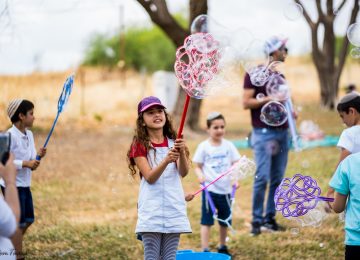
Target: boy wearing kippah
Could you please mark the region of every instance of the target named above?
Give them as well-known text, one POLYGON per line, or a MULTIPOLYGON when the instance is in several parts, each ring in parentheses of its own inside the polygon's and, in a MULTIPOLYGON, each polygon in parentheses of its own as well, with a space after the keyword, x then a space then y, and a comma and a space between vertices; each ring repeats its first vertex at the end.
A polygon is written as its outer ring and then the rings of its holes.
MULTIPOLYGON (((218 177, 232 166, 236 162, 240 159, 240 155, 234 144, 224 138, 225 132, 225 120, 222 114, 218 112, 212 112, 207 117, 207 131, 210 137, 199 144, 194 155, 193 160, 196 164, 195 172, 201 184, 207 185, 218 177)), ((230 216, 231 212, 230 198, 232 190, 232 181, 229 175, 227 175, 217 181, 212 185, 207 188, 210 196, 213 201, 217 211, 218 218, 224 220, 230 216)), ((209 204, 209 199, 203 190, 202 197, 201 230, 201 245, 204 252, 209 251, 209 240, 211 227, 214 223, 213 213, 209 204)), ((219 225, 220 241, 218 252, 230 255, 226 245, 226 240, 228 228, 227 224, 218 220, 219 225)), ((229 222, 231 226, 231 218, 229 222)), ((237 183, 234 184, 238 187, 237 183)))
MULTIPOLYGON (((341 134, 337 145, 340 149, 340 156, 338 166, 348 155, 360 152, 360 96, 357 92, 353 92, 344 96, 339 102, 337 106, 338 113, 341 118, 343 122, 347 127, 341 134)), ((335 196, 334 195, 334 190, 331 186, 326 196, 331 197, 335 196)))
MULTIPOLYGON (((11 135, 11 145, 10 150, 14 155, 15 158, 14 163, 17 169, 16 184, 19 196, 21 213, 19 227, 12 239, 12 242, 16 251, 17 259, 24 259, 22 252, 22 245, 23 237, 27 229, 34 221, 34 210, 32 196, 30 188, 31 184, 31 177, 32 171, 37 169, 40 164, 40 161, 36 160, 36 156, 44 157, 46 153, 46 148, 42 148, 36 153, 33 134, 28 128, 32 127, 35 118, 34 115, 34 107, 33 103, 27 100, 20 99, 11 100, 7 110, 8 115, 13 125, 8 131, 11 135)), ((6 189, 4 181, 0 178, 0 183, 3 194, 4 194, 6 189)))
POLYGON ((343 131, 340 137, 339 141, 337 145, 341 150, 340 158, 339 162, 341 162, 344 158, 353 153, 360 152, 360 96, 357 92, 353 92, 346 95, 342 98, 338 104, 337 108, 339 115, 344 123, 348 128, 343 131))

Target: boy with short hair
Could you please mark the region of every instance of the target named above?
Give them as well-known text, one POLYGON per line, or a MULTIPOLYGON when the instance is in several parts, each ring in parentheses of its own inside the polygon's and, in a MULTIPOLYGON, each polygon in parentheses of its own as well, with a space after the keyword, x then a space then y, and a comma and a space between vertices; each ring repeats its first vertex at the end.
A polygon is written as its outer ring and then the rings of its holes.
POLYGON ((348 128, 343 131, 338 142, 337 146, 341 149, 340 158, 339 162, 341 162, 344 158, 353 153, 360 152, 360 95, 354 92, 346 95, 341 99, 337 106, 337 109, 341 118, 342 118, 343 122, 348 128))
MULTIPOLYGON (((13 125, 8 131, 11 135, 11 144, 10 151, 15 155, 14 163, 17 169, 16 184, 19 196, 21 213, 19 227, 12 239, 17 255, 17 259, 24 259, 22 252, 22 247, 23 237, 27 229, 34 221, 34 210, 32 196, 30 188, 31 184, 31 177, 32 171, 37 169, 40 164, 40 161, 36 160, 36 156, 44 157, 46 153, 46 148, 42 148, 36 153, 33 134, 28 128, 32 127, 35 119, 34 114, 34 104, 30 101, 22 99, 16 99, 11 101, 7 110, 8 115, 13 125)), ((0 183, 3 194, 6 188, 3 180, 1 178, 0 183)))
MULTIPOLYGON (((240 159, 240 155, 235 146, 229 141, 224 139, 225 129, 225 120, 222 114, 215 112, 211 112, 207 118, 207 131, 209 135, 208 139, 199 144, 194 155, 193 160, 196 164, 195 172, 200 182, 206 185, 230 168, 232 164, 236 162, 240 159)), ((207 188, 216 208, 219 219, 225 219, 229 217, 231 213, 230 196, 232 189, 232 182, 229 175, 227 175, 217 181, 212 185, 207 188)), ((201 246, 204 251, 209 251, 209 247, 210 227, 214 224, 213 213, 203 190, 202 197, 201 235, 201 246)), ((217 252, 230 255, 226 245, 227 225, 219 220, 220 234, 220 244, 217 252)))
POLYGON ((359 223, 360 205, 359 201, 360 193, 360 176, 359 172, 360 158, 360 153, 356 153, 348 156, 338 165, 337 169, 329 183, 330 187, 335 190, 334 198, 334 202, 330 203, 331 208, 337 213, 342 213, 346 208, 345 221, 345 259, 359 259, 360 255, 360 236, 359 223))

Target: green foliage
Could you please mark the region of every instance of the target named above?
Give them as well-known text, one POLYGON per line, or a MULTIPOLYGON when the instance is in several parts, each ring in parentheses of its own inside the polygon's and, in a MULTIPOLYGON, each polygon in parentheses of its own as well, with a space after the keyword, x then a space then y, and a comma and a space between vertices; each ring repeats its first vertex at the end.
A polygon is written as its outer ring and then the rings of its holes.
POLYGON ((86 50, 85 57, 83 64, 93 66, 106 66, 112 68, 116 66, 119 60, 125 60, 125 67, 128 68, 132 68, 139 71, 145 68, 147 71, 164 70, 172 70, 175 58, 175 47, 166 35, 157 27, 153 27, 149 29, 143 28, 133 28, 128 30, 121 40, 121 44, 124 44, 125 48, 125 59, 120 55, 120 36, 114 36, 108 37, 105 35, 95 35, 90 41, 86 50))

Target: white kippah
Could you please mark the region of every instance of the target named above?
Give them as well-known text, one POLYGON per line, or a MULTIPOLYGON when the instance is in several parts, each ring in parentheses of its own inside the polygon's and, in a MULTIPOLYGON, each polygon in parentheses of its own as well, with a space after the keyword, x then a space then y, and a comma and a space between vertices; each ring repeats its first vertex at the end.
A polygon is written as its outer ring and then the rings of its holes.
POLYGON ((221 115, 221 113, 214 111, 215 112, 210 112, 207 116, 207 120, 212 120, 216 118, 221 115))
POLYGON ((354 92, 350 93, 341 98, 341 99, 339 103, 340 104, 346 103, 353 100, 354 99, 360 96, 358 93, 354 92))
POLYGON ((8 106, 7 113, 10 119, 12 118, 19 107, 21 103, 24 100, 22 99, 15 99, 11 101, 8 106))

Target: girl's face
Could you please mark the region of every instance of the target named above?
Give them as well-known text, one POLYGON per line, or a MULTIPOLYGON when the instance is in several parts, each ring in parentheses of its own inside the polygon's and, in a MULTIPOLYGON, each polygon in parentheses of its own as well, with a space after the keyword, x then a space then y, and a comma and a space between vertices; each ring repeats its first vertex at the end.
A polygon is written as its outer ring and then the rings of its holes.
POLYGON ((207 131, 208 131, 209 134, 211 139, 215 141, 220 141, 223 137, 225 134, 225 121, 222 119, 217 119, 212 121, 210 126, 207 131))
POLYGON ((164 126, 166 122, 166 118, 164 109, 162 107, 158 106, 155 106, 143 112, 143 118, 145 126, 149 129, 162 129, 164 126))
POLYGON ((23 123, 25 127, 32 127, 33 125, 34 119, 35 121, 34 113, 34 109, 29 110, 26 114, 27 115, 20 114, 20 119, 22 123, 23 123))

